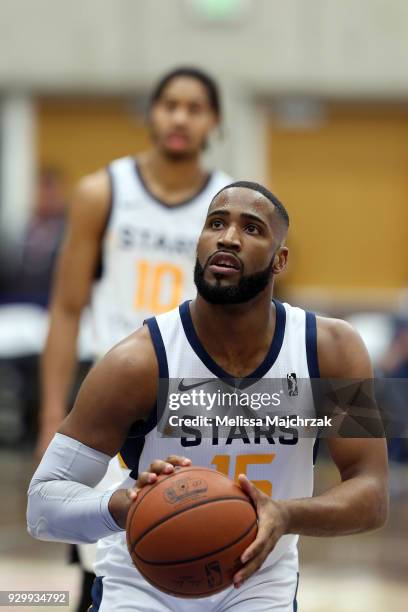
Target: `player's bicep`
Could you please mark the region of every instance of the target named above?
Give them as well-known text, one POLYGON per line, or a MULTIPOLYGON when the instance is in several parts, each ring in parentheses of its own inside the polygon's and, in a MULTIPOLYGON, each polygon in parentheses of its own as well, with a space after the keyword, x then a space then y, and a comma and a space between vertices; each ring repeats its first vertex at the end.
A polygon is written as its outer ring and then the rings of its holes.
POLYGON ((79 391, 74 407, 60 427, 59 432, 76 439, 90 447, 113 456, 120 448, 126 435, 129 424, 128 414, 129 410, 126 398, 121 390, 120 375, 116 381, 114 375, 104 363, 100 361, 89 373, 79 391))
POLYGON ((147 417, 156 400, 158 373, 157 361, 148 331, 144 328, 118 345, 92 368, 81 387, 72 410, 60 427, 59 432, 76 439, 90 447, 112 456, 120 450, 133 423, 147 417))
POLYGON ((371 476, 382 481, 386 479, 388 470, 387 457, 387 448, 384 438, 345 438, 335 437, 327 439, 327 445, 332 458, 338 469, 343 481, 361 475, 371 476))
POLYGON ((354 379, 373 379, 372 365, 368 352, 362 339, 355 329, 345 321, 321 317, 317 317, 317 334, 318 354, 320 374, 322 378, 351 380, 354 379))
POLYGON ((332 387, 336 390, 338 406, 345 415, 337 436, 327 439, 328 448, 343 480, 363 473, 376 475, 380 478, 386 477, 387 469, 387 453, 381 417, 376 404, 371 361, 367 350, 359 334, 347 322, 330 319, 320 319, 318 326, 318 343, 320 367, 322 376, 331 380, 332 387), (366 438, 356 438, 356 432, 364 430, 366 438), (339 386, 336 382, 337 378, 342 382, 339 386))
POLYGON ((70 312, 79 312, 86 305, 89 299, 90 291, 93 275, 97 260, 97 253, 98 249, 91 244, 78 243, 67 236, 58 260, 54 278, 53 300, 53 307, 58 306, 70 312))

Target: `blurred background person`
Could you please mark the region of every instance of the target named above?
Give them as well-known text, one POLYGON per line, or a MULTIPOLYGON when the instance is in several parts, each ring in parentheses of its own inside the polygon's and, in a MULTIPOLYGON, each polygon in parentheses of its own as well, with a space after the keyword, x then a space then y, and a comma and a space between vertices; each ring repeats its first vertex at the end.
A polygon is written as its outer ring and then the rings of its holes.
POLYGON ((14 249, 15 257, 8 269, 3 271, 3 291, 0 299, 4 303, 34 303, 47 308, 49 300, 54 266, 56 258, 62 239, 65 224, 66 200, 63 175, 57 168, 49 167, 40 170, 36 188, 36 194, 31 217, 24 233, 21 245, 15 245, 14 249))
POLYGON ((41 412, 38 454, 42 454, 66 413, 67 397, 73 375, 80 318, 82 311, 90 300, 94 329, 94 352, 96 359, 141 325, 146 317, 172 308, 183 299, 191 295, 193 290, 190 272, 193 266, 195 243, 209 202, 215 193, 232 179, 221 170, 209 171, 200 163, 210 135, 221 119, 221 103, 217 85, 209 75, 199 69, 182 67, 167 73, 154 87, 149 105, 148 118, 151 148, 135 157, 131 155, 115 160, 108 167, 81 180, 71 203, 66 239, 59 259, 51 308, 51 323, 43 357, 42 393, 43 405, 41 412))
POLYGON ((30 445, 36 433, 38 400, 38 356, 43 347, 47 324, 46 306, 48 305, 54 266, 64 230, 66 201, 64 180, 61 171, 55 167, 44 167, 37 173, 34 198, 27 225, 17 242, 11 244, 5 235, 1 245, 0 282, 0 395, 2 399, 0 418, 0 438, 4 443, 30 445))
MULTIPOLYGON (((50 315, 50 326, 42 361, 42 404, 37 455, 42 455, 65 415, 75 367, 80 319, 83 310, 90 301, 94 334, 93 352, 95 360, 102 357, 110 348, 142 325, 145 318, 173 308, 194 294, 192 273, 195 256, 195 246, 209 203, 214 195, 233 179, 220 170, 210 171, 203 167, 201 157, 211 133, 221 121, 221 102, 217 84, 208 74, 195 68, 180 67, 164 75, 154 88, 149 102, 148 119, 151 147, 137 156, 129 155, 113 161, 107 168, 81 179, 70 207, 67 234, 58 264, 50 315)), ((79 546, 79 555, 84 567, 82 598, 78 610, 87 610, 91 602, 90 590, 94 579, 92 568, 95 545, 79 546)), ((110 473, 99 486, 104 487, 122 479, 115 459, 110 473)))

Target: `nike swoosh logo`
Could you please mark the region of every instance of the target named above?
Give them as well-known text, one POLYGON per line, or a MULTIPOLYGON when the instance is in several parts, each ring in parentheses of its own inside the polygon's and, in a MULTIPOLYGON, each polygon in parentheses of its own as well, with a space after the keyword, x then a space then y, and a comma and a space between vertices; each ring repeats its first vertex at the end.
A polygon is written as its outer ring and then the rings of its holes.
POLYGON ((178 389, 180 391, 187 391, 194 388, 203 386, 203 385, 207 384, 216 380, 215 378, 210 378, 212 379, 207 379, 191 385, 184 385, 183 381, 184 379, 181 380, 179 384, 178 389))

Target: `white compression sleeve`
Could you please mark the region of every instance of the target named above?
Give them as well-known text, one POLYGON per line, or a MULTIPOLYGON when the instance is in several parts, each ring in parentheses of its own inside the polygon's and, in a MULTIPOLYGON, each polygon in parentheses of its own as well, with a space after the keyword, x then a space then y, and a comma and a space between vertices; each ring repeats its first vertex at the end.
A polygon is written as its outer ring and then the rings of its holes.
POLYGON ((27 523, 29 532, 33 537, 43 540, 52 540, 73 543, 84 543, 95 542, 99 539, 121 530, 109 512, 108 505, 113 490, 102 492, 93 489, 106 473, 110 457, 101 452, 95 450, 70 437, 57 433, 48 448, 31 481, 28 492, 27 523))

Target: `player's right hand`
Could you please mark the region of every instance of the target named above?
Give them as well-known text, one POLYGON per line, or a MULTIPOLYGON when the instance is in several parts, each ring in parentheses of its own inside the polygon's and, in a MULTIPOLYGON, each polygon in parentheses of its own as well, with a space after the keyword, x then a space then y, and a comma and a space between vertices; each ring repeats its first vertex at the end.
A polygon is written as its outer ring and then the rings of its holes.
POLYGON ((157 459, 151 463, 149 470, 140 473, 134 487, 127 489, 119 489, 113 493, 109 501, 109 510, 116 523, 124 529, 126 525, 126 520, 129 509, 132 503, 136 498, 138 493, 143 486, 154 483, 159 475, 164 474, 170 474, 174 471, 176 467, 189 467, 191 464, 191 460, 185 457, 175 455, 171 455, 164 460, 157 459))
POLYGON ((191 465, 191 460, 185 457, 175 455, 171 455, 164 460, 157 459, 151 463, 148 471, 145 471, 140 474, 133 489, 129 489, 129 497, 132 501, 135 499, 139 490, 145 485, 154 483, 157 479, 157 476, 161 474, 170 474, 174 471, 175 467, 187 467, 191 465))

